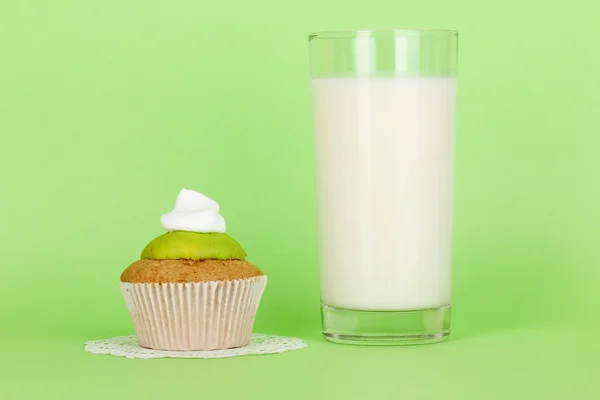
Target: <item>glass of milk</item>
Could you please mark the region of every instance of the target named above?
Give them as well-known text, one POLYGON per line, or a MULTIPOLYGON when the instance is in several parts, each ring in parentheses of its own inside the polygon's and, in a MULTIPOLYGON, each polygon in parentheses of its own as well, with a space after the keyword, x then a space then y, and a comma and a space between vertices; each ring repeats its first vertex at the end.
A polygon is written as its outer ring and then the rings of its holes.
POLYGON ((437 342, 446 338, 450 331, 452 226, 457 56, 458 32, 442 30, 367 30, 359 31, 319 32, 309 36, 318 212, 322 321, 324 337, 334 342, 358 344, 413 344, 437 342))

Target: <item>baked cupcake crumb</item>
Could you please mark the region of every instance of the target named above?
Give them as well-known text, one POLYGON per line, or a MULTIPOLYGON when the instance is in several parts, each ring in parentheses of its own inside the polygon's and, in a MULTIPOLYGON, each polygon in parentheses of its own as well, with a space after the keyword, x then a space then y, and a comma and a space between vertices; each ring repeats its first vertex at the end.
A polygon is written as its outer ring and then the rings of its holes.
POLYGON ((160 260, 154 259, 142 259, 133 263, 123 271, 120 279, 122 282, 137 283, 182 283, 215 281, 236 280, 250 278, 263 275, 262 271, 257 267, 251 263, 245 260, 223 260, 209 259, 203 260, 169 259, 160 260))

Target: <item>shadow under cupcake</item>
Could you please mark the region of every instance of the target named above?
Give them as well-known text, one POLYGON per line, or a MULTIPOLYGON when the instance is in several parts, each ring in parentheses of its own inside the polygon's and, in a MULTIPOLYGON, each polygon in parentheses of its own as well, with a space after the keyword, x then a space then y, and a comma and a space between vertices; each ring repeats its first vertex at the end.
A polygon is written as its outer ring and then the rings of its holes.
POLYGON ((225 221, 219 213, 219 204, 199 193, 184 188, 178 196, 174 210, 162 216, 161 223, 168 232, 152 240, 143 251, 140 259, 125 269, 121 276, 121 288, 132 319, 138 341, 141 347, 163 350, 211 350, 241 347, 249 343, 256 314, 267 279, 259 268, 245 260, 246 253, 240 244, 225 233, 225 221))

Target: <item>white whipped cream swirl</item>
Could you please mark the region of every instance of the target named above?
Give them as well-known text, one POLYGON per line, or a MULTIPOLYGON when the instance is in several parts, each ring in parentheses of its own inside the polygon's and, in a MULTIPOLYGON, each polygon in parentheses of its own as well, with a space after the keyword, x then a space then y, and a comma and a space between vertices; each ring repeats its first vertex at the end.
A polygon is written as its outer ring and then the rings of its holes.
POLYGON ((183 188, 180 192, 176 200, 175 206, 172 211, 161 216, 161 224, 166 231, 186 231, 204 233, 225 233, 226 225, 224 218, 219 213, 219 206, 217 202, 198 192, 183 188))

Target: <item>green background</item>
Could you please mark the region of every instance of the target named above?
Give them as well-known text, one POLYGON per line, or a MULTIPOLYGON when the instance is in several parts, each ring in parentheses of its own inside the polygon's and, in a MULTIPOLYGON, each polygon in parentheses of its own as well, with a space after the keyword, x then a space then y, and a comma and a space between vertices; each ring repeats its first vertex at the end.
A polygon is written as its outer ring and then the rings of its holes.
POLYGON ((2 247, 0 290, 0 398, 165 398, 175 396, 261 398, 371 398, 442 399, 600 398, 599 359, 600 213, 600 68, 598 3, 594 0, 562 2, 515 0, 492 2, 469 0, 375 1, 249 1, 117 0, 95 1, 53 0, 0 2, 0 242, 2 247), (460 59, 454 269, 453 330, 451 339, 439 345, 403 348, 366 348, 329 344, 320 338, 317 250, 313 178, 307 35, 316 30, 429 26, 460 31, 460 59), (220 201, 230 234, 243 244, 250 257, 270 278, 254 331, 301 337, 310 345, 307 349, 273 356, 218 360, 132 360, 84 353, 83 341, 132 333, 132 327, 118 287, 119 274, 161 230, 159 216, 170 209, 181 186, 196 189, 220 201))

